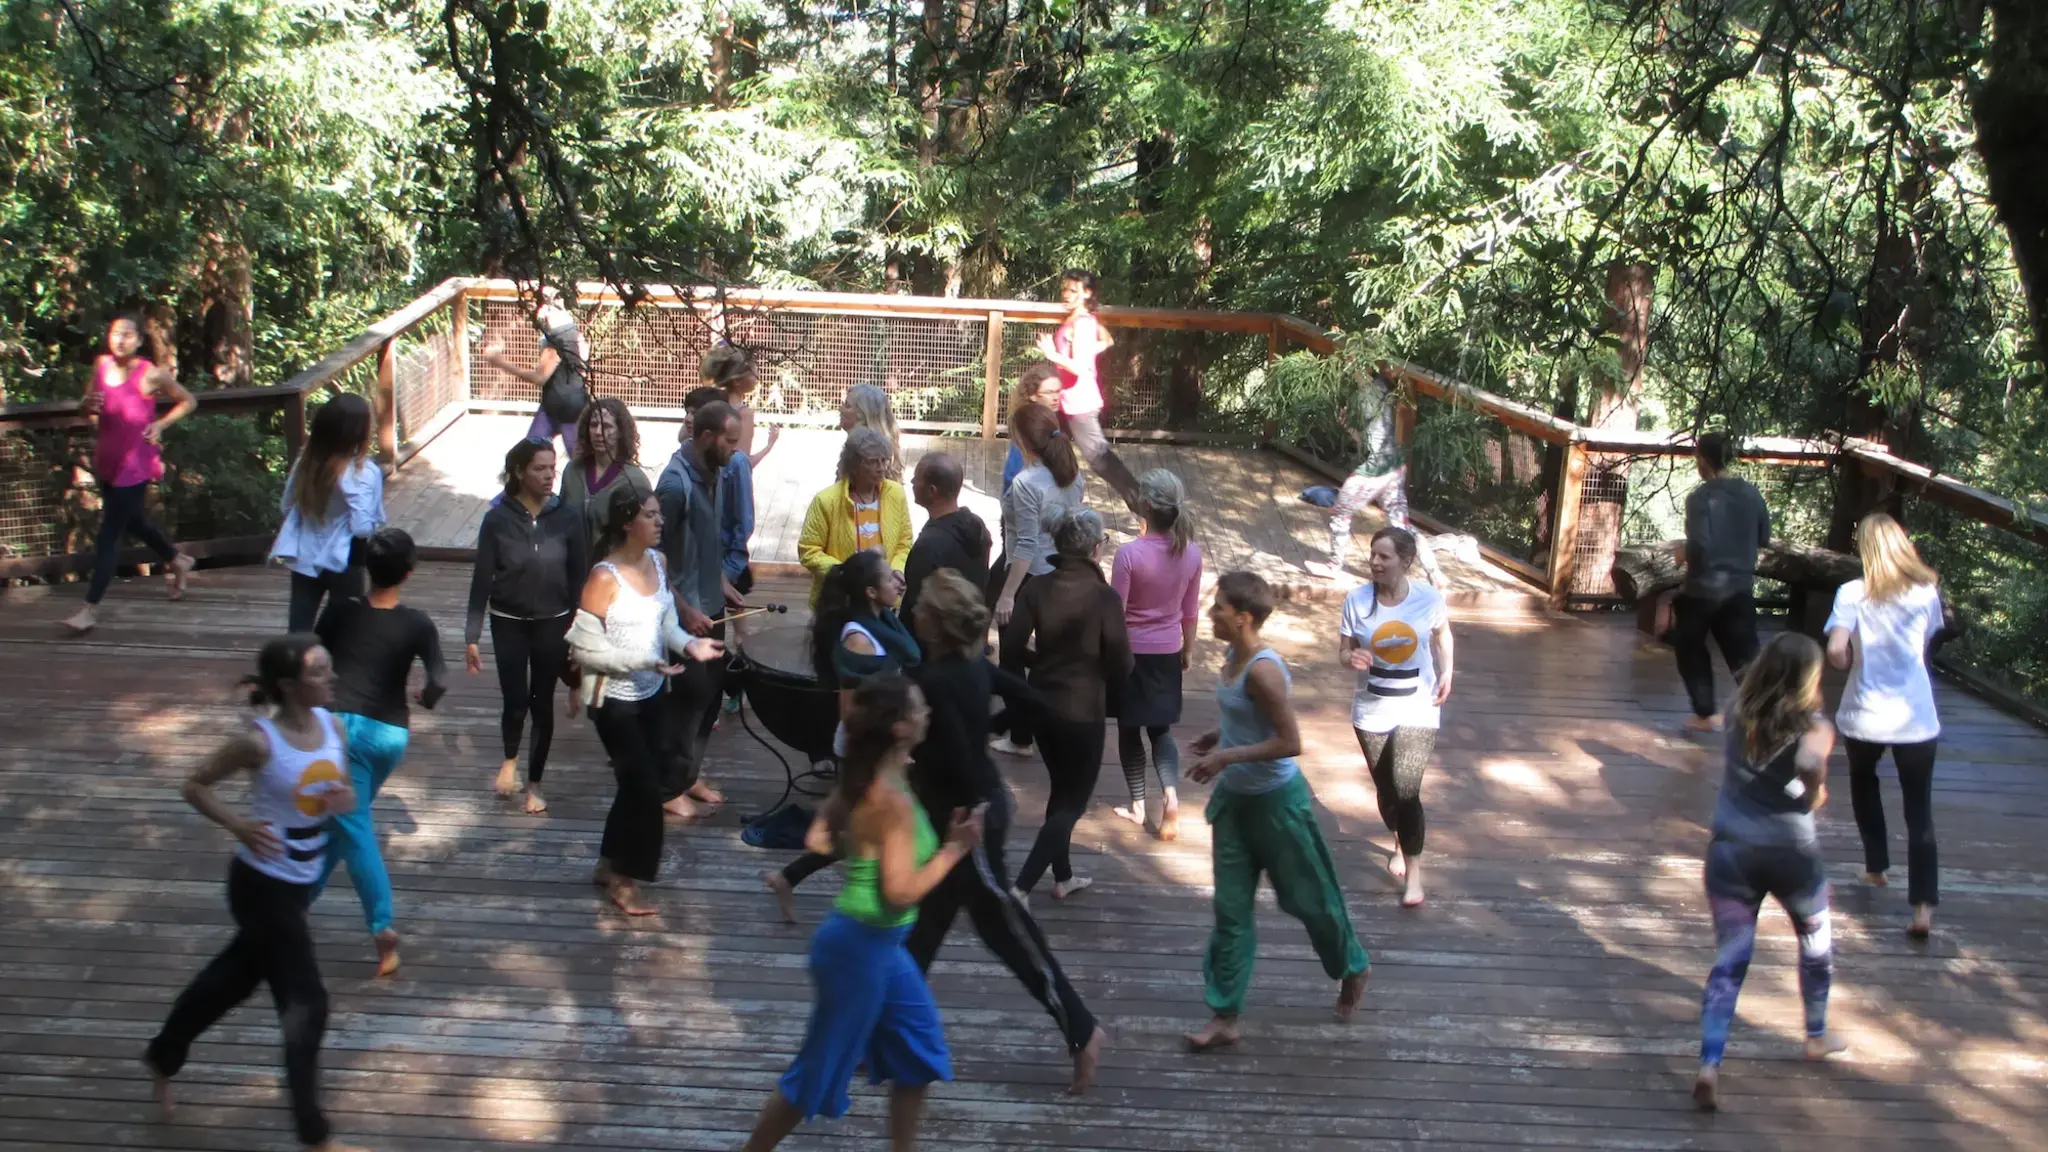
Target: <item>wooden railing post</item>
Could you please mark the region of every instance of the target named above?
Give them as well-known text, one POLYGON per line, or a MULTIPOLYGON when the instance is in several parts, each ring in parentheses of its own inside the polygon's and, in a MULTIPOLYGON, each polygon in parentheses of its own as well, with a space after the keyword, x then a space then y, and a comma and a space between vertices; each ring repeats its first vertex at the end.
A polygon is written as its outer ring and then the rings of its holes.
POLYGON ((379 347, 378 351, 374 418, 377 424, 378 452, 381 462, 389 468, 396 466, 397 458, 396 402, 395 398, 396 376, 396 340, 386 340, 379 347))
POLYGON ((1267 343, 1266 363, 1270 366, 1282 353, 1282 346, 1280 320, 1276 315, 1272 320, 1266 331, 1267 343))
POLYGON ((452 310, 450 336, 453 358, 453 366, 458 387, 458 397, 465 405, 471 397, 470 358, 468 339, 468 317, 469 291, 465 289, 456 295, 450 306, 452 310))
POLYGON ((999 411, 1002 387, 1004 312, 992 309, 987 314, 984 391, 981 418, 981 436, 985 441, 993 439, 999 411))
POLYGON ((296 464, 304 445, 306 426, 306 398, 304 390, 290 387, 282 408, 283 434, 287 444, 289 460, 296 464))
POLYGON ((1554 610, 1564 610, 1576 575, 1581 501, 1584 483, 1589 468, 1590 454, 1585 444, 1575 436, 1565 447, 1566 454, 1555 512, 1549 560, 1549 606, 1554 610))

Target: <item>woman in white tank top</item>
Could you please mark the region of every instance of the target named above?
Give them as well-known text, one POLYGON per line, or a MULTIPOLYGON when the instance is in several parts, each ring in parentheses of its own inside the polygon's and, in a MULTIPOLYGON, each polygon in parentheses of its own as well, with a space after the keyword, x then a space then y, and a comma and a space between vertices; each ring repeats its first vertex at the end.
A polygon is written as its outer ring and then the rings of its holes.
POLYGON ((274 708, 215 752, 188 777, 182 789, 185 800, 240 841, 228 877, 228 902, 238 930, 232 942, 181 993, 159 1033, 149 1043, 143 1059, 154 1074, 157 1100, 167 1112, 171 1104, 169 1080, 183 1067, 193 1041, 263 984, 269 984, 283 1025, 287 1087, 299 1140, 319 1152, 347 1152, 333 1137, 319 1102, 317 1064, 327 1016, 327 1001, 306 916, 325 859, 328 817, 349 812, 357 802, 346 767, 346 740, 338 720, 328 712, 334 681, 332 662, 314 635, 293 635, 272 640, 260 651, 257 674, 246 679, 252 706, 274 708), (252 809, 246 817, 230 809, 213 791, 216 784, 240 773, 251 776, 252 809))

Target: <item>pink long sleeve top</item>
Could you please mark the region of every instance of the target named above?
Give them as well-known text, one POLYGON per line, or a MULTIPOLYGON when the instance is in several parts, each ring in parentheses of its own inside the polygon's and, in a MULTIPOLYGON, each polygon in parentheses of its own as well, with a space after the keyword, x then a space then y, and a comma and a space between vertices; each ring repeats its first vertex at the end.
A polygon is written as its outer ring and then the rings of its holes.
POLYGON ((1172 553, 1170 538, 1147 534, 1121 547, 1113 558, 1111 584, 1124 603, 1126 624, 1134 654, 1174 654, 1182 649, 1184 623, 1199 617, 1202 557, 1199 545, 1192 542, 1178 557, 1172 553))

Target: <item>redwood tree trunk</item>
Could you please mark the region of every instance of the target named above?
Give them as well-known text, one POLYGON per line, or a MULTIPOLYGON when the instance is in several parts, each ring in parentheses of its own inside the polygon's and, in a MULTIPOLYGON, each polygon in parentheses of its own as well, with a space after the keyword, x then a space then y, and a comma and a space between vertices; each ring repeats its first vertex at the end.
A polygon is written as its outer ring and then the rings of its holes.
POLYGON ((1989 195, 2008 234, 2022 286, 2028 302, 2036 349, 2048 349, 2048 4, 2038 0, 1985 0, 1993 21, 1986 57, 1986 75, 1971 100, 1979 152, 1985 165, 1989 195))

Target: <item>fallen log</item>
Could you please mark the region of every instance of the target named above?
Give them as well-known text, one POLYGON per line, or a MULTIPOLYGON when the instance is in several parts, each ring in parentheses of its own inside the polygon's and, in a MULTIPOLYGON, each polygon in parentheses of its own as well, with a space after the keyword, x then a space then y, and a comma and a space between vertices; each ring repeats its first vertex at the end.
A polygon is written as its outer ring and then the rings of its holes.
MULTIPOLYGON (((1775 541, 1758 552, 1757 575, 1810 591, 1832 591, 1842 584, 1861 576, 1860 562, 1853 556, 1803 544, 1775 541)), ((1619 548, 1610 571, 1617 596, 1629 603, 1652 599, 1681 584, 1687 574, 1680 540, 1660 544, 1619 548)))

